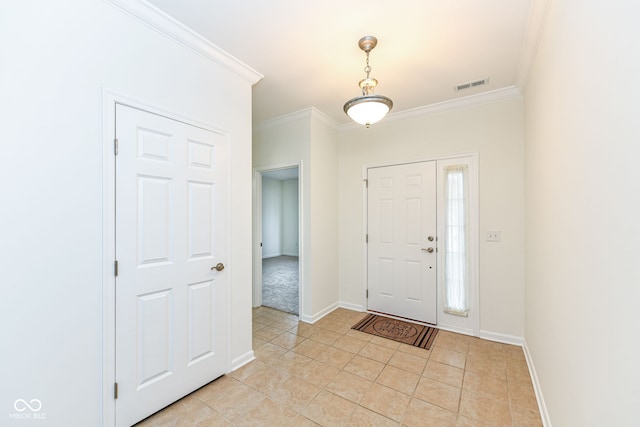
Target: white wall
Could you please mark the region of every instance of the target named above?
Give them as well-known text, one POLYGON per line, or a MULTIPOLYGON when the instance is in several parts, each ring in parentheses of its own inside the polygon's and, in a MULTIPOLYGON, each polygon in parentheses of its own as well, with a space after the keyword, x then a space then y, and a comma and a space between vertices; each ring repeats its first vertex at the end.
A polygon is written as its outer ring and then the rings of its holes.
POLYGON ((338 299, 338 280, 336 268, 338 261, 337 228, 337 153, 337 130, 324 115, 312 108, 260 124, 254 129, 253 158, 254 167, 261 167, 302 162, 300 173, 300 185, 302 189, 302 247, 301 254, 303 266, 302 293, 302 311, 299 317, 305 321, 313 321, 337 305, 338 299))
POLYGON ((304 237, 310 235, 310 193, 309 182, 310 170, 309 166, 310 158, 310 111, 303 111, 272 121, 255 126, 253 132, 253 164, 255 168, 270 166, 300 164, 299 179, 302 194, 301 213, 302 231, 300 259, 302 269, 301 284, 301 308, 300 317, 311 316, 311 292, 306 292, 306 288, 311 286, 311 240, 304 237))
POLYGON ((16 399, 40 399, 49 425, 79 426, 102 425, 102 376, 103 338, 102 334, 103 274, 103 131, 102 90, 106 88, 203 122, 218 125, 231 132, 231 256, 229 262, 232 319, 231 358, 241 357, 251 350, 251 163, 251 84, 210 60, 170 40, 102 0, 64 0, 60 2, 24 1, 3 4, 0 14, 0 83, 3 150, 0 159, 0 191, 2 198, 0 213, 0 258, 2 266, 2 308, 0 312, 0 355, 2 425, 12 425, 8 415, 16 399))
POLYGON ((299 179, 288 179, 282 181, 283 197, 282 251, 283 255, 292 256, 299 256, 299 251, 299 193, 298 189, 299 179))
POLYGON ((525 91, 526 167, 526 248, 527 258, 525 339, 532 358, 551 422, 556 426, 638 426, 638 405, 640 401, 640 366, 638 362, 640 327, 638 312, 640 297, 640 169, 637 163, 640 156, 640 126, 638 121, 640 88, 635 82, 640 71, 639 33, 637 22, 637 4, 625 1, 588 2, 575 1, 552 1, 538 53, 525 91))
POLYGON ((462 153, 477 152, 479 157, 480 299, 480 333, 501 334, 511 338, 521 338, 524 333, 523 317, 524 293, 524 193, 522 100, 514 91, 506 91, 502 100, 447 112, 426 113, 401 120, 389 120, 380 122, 370 128, 354 127, 341 131, 339 149, 339 237, 340 257, 339 266, 340 302, 366 308, 363 269, 365 265, 363 246, 364 239, 363 222, 363 166, 385 162, 413 160, 462 153), (484 234, 487 229, 498 229, 502 231, 502 243, 485 242, 484 234))
POLYGON ((263 176, 262 183, 262 258, 268 258, 282 255, 282 238, 283 194, 282 181, 263 176))
POLYGON ((283 180, 270 178, 263 176, 262 183, 262 258, 269 258, 283 255, 298 256, 298 199, 298 179, 291 179, 283 180))
POLYGON ((339 261, 338 232, 338 131, 329 120, 321 114, 312 114, 311 121, 310 181, 311 201, 311 219, 312 262, 313 298, 312 313, 316 318, 327 310, 337 306, 339 298, 339 280, 337 266, 339 261))

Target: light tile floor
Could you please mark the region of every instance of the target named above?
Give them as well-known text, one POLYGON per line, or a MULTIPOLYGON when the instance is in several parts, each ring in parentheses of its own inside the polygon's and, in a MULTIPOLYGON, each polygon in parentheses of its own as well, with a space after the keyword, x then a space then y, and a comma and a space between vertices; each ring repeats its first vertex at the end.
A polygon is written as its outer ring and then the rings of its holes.
POLYGON ((236 371, 220 378, 143 421, 138 426, 441 426, 542 426, 540 416, 523 351, 520 347, 492 342, 440 330, 431 349, 427 350, 376 337, 349 329, 365 314, 343 309, 336 310, 312 325, 301 322, 295 316, 264 307, 253 310, 253 344, 256 360, 236 371))

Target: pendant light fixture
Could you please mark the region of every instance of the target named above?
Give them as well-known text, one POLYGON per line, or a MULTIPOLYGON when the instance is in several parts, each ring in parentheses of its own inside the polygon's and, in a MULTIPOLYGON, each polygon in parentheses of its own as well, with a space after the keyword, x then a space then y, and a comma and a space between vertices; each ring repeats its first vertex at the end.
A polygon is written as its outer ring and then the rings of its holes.
POLYGON ((345 103, 343 108, 345 113, 356 122, 364 125, 368 128, 371 124, 375 123, 382 119, 393 107, 393 103, 391 99, 385 96, 374 94, 374 89, 379 82, 375 79, 370 77, 371 68, 369 64, 369 53, 377 46, 377 39, 372 36, 365 36, 359 40, 358 45, 366 54, 366 65, 364 69, 367 77, 359 82, 359 86, 362 90, 362 95, 351 99, 345 103))

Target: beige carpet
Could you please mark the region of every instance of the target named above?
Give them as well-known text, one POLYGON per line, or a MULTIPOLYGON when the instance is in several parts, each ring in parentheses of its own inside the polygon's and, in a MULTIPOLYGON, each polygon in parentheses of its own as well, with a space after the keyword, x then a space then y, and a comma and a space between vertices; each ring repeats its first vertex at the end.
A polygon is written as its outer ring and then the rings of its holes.
POLYGON ((299 261, 298 257, 288 256, 279 256, 262 260, 263 275, 262 305, 286 312, 298 315, 299 307, 299 261))

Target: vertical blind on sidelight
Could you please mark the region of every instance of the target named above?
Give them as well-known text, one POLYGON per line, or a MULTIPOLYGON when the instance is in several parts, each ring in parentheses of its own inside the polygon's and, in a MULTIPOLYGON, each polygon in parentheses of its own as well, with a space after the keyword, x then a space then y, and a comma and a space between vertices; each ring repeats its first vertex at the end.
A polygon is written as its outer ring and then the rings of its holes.
POLYGON ((445 240, 444 311, 447 313, 467 317, 469 310, 469 215, 468 167, 464 165, 446 166, 445 171, 445 240))

